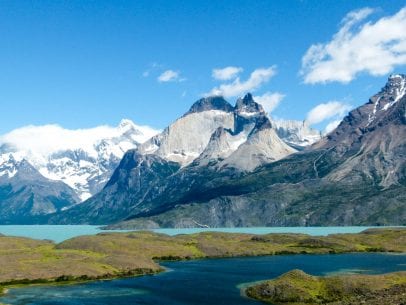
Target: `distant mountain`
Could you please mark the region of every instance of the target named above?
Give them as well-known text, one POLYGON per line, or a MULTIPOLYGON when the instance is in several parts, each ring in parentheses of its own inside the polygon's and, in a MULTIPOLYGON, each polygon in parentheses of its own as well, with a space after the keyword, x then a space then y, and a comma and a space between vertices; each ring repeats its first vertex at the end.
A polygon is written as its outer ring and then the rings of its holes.
POLYGON ((78 202, 79 198, 71 188, 65 184, 59 181, 54 181, 44 177, 29 163, 24 159, 15 159, 12 155, 6 156, 4 155, 0 157, 1 164, 0 167, 0 223, 5 224, 18 222, 19 223, 31 223, 40 221, 38 218, 43 215, 51 214, 69 207, 78 202))
POLYGON ((147 206, 160 202, 160 208, 151 209, 142 213, 135 213, 117 227, 184 227, 200 225, 213 227, 244 226, 375 225, 406 225, 406 98, 405 91, 406 75, 391 75, 386 85, 364 105, 351 111, 335 130, 305 150, 288 156, 278 161, 261 166, 253 172, 242 175, 223 175, 206 170, 199 178, 188 184, 184 182, 173 186, 174 192, 168 186, 156 200, 145 199, 140 205, 147 206))
POLYGON ((72 208, 56 217, 52 221, 69 223, 73 218, 80 222, 105 223, 121 219, 130 215, 140 213, 147 213, 153 210, 170 208, 164 203, 169 199, 168 192, 180 195, 190 191, 214 175, 226 176, 233 175, 243 175, 263 165, 280 159, 297 151, 280 139, 262 107, 254 101, 251 94, 247 94, 244 98, 237 100, 235 108, 221 97, 212 97, 201 99, 194 104, 187 113, 170 125, 161 133, 153 137, 135 149, 127 152, 122 161, 103 190, 79 206, 72 208))
POLYGON ((288 120, 276 119, 278 120, 271 120, 274 126, 279 137, 288 144, 296 149, 300 150, 318 141, 322 138, 321 132, 317 130, 310 127, 306 121, 302 121, 288 120))
POLYGON ((132 149, 158 132, 149 128, 135 125, 131 120, 122 120, 116 128, 105 126, 81 130, 66 130, 56 126, 32 126, 14 131, 7 135, 0 138, 0 175, 4 174, 1 169, 5 161, 10 155, 28 162, 44 177, 55 181, 61 181, 74 190, 77 196, 82 200, 89 198, 103 188, 126 151, 132 149), (31 143, 27 137, 37 139, 37 143, 31 143), (52 137, 49 141, 46 137, 52 137))
POLYGON ((16 221, 19 209, 25 222, 30 214, 36 222, 105 224, 126 220, 117 227, 135 228, 207 226, 211 227, 339 225, 406 225, 406 75, 391 75, 386 85, 365 104, 351 111, 335 130, 324 136, 307 126, 306 122, 286 121, 274 121, 267 116, 261 105, 255 102, 251 94, 238 99, 234 107, 221 97, 209 97, 198 100, 185 114, 161 132, 147 139, 147 134, 128 121, 101 137, 82 137, 74 133, 76 146, 66 145, 61 141, 56 148, 42 150, 45 142, 29 141, 28 149, 20 149, 24 141, 7 141, 1 137, 0 172, 0 220, 16 221), (80 204, 79 195, 86 199, 91 194, 95 194, 80 204))
POLYGON ((42 126, 30 126, 13 131, 6 135, 0 137, 0 223, 34 223, 43 222, 46 215, 62 211, 88 198, 102 189, 119 163, 126 150, 136 147, 157 132, 147 127, 139 127, 129 120, 122 120, 117 128, 105 126, 82 130, 66 130, 54 125, 42 126))

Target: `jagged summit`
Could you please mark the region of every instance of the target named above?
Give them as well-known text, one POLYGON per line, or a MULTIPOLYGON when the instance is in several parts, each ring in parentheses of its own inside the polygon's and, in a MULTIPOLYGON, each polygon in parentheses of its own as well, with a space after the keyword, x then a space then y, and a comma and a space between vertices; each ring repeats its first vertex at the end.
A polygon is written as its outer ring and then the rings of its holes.
POLYGON ((385 87, 381 90, 392 97, 391 98, 392 102, 396 102, 398 101, 405 96, 406 92, 406 75, 404 74, 393 74, 389 76, 387 84, 386 83, 385 87))
POLYGON ((232 112, 233 110, 233 106, 229 103, 221 96, 211 96, 209 97, 201 98, 193 104, 189 110, 185 115, 211 110, 218 110, 228 112, 232 112))
POLYGON ((367 105, 370 106, 368 110, 368 120, 366 126, 367 127, 378 121, 384 116, 386 115, 387 111, 395 105, 399 101, 405 96, 406 92, 406 74, 393 74, 390 75, 386 84, 381 90, 381 91, 372 97, 367 105))
POLYGON ((239 98, 236 103, 235 110, 239 115, 243 115, 248 116, 258 114, 264 114, 265 112, 262 106, 256 102, 255 102, 251 93, 247 93, 243 98, 239 98))
POLYGON ((211 96, 202 98, 195 102, 185 114, 186 115, 193 113, 196 113, 213 110, 217 110, 227 112, 234 112, 249 115, 260 113, 265 113, 263 107, 255 101, 251 93, 247 93, 243 98, 239 98, 236 103, 235 108, 227 101, 221 96, 211 96))

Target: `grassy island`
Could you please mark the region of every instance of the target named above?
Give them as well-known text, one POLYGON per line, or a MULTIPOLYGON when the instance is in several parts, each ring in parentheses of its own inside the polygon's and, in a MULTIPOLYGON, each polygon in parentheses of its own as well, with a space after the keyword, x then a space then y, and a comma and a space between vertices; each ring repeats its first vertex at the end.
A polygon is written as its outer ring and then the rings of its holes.
POLYGON ((187 235, 170 236, 156 233, 143 231, 126 233, 101 233, 97 235, 76 237, 58 244, 45 240, 37 240, 16 237, 0 236, 0 293, 4 287, 19 285, 42 283, 57 283, 81 281, 150 274, 154 274, 163 270, 159 264, 159 260, 184 260, 188 259, 291 254, 320 254, 358 252, 406 252, 406 229, 370 229, 358 234, 336 234, 323 237, 316 237, 303 234, 271 234, 261 235, 209 232, 187 235))
POLYGON ((293 270, 273 280, 263 282, 250 287, 246 289, 247 296, 277 305, 287 304, 292 305, 301 305, 305 304, 312 305, 322 304, 339 305, 361 304, 376 305, 386 305, 405 304, 406 300, 406 272, 399 272, 380 275, 347 275, 319 277, 309 275, 300 270, 293 270))

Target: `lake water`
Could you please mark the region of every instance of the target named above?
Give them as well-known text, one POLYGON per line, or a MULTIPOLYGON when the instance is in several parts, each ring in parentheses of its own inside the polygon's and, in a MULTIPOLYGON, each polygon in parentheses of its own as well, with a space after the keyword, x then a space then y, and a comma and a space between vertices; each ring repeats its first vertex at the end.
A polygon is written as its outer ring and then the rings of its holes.
MULTIPOLYGON (((0 233, 6 235, 27 237, 37 239, 48 239, 57 242, 61 242, 67 239, 82 235, 93 235, 102 232, 99 226, 83 225, 0 225, 0 233)), ((266 234, 269 233, 302 233, 312 235, 325 235, 337 233, 358 233, 364 230, 372 227, 259 227, 255 228, 200 228, 178 229, 158 229, 153 231, 170 235, 185 234, 191 234, 200 232, 211 231, 238 233, 266 234)))
POLYGON ((347 272, 372 274, 406 270, 406 255, 364 253, 365 254, 315 255, 288 255, 247 258, 212 259, 178 262, 162 263, 170 271, 156 275, 107 281, 92 282, 74 285, 56 286, 35 286, 15 289, 11 289, 6 297, 0 298, 0 302, 16 305, 127 305, 213 305, 237 305, 262 304, 240 295, 240 288, 244 283, 267 279, 276 277, 290 270, 297 268, 314 275, 323 275, 347 272))

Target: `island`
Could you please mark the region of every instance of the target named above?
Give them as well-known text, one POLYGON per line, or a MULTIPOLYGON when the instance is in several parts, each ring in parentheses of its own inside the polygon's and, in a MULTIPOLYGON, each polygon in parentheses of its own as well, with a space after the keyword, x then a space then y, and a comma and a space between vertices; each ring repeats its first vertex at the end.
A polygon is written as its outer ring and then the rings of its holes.
POLYGON ((316 305, 320 304, 341 305, 361 304, 376 305, 393 305, 406 303, 406 272, 398 272, 379 275, 348 275, 328 276, 322 277, 312 276, 300 270, 292 270, 273 280, 265 281, 249 287, 245 290, 246 295, 252 298, 268 303, 279 305, 287 304, 292 305, 316 305))
POLYGON ((262 235, 231 233, 207 232, 187 235, 185 234, 173 236, 146 231, 140 231, 124 233, 112 232, 105 232, 94 235, 76 237, 57 244, 47 240, 37 240, 19 237, 0 236, 0 293, 4 292, 6 288, 30 284, 54 284, 143 275, 154 274, 165 270, 158 263, 163 260, 186 260, 204 258, 218 258, 244 256, 255 256, 297 254, 331 254, 355 252, 391 252, 406 253, 406 228, 392 228, 390 229, 371 229, 355 234, 334 234, 326 236, 313 236, 302 234, 268 234, 262 235))

